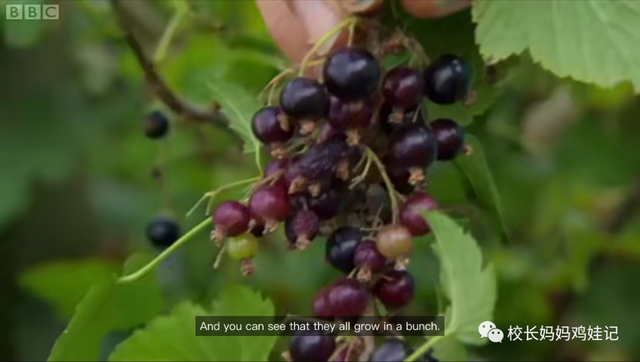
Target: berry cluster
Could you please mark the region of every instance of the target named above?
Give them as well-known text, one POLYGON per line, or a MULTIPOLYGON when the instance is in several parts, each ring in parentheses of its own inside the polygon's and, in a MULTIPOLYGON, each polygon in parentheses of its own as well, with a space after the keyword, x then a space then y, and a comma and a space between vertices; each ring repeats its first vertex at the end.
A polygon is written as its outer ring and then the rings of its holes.
MULTIPOLYGON (((375 299, 394 312, 412 302, 415 290, 413 277, 406 269, 415 237, 428 234, 430 229, 422 214, 439 206, 425 190, 427 168, 436 161, 452 160, 465 150, 463 130, 451 119, 438 119, 429 123, 423 109, 425 97, 438 104, 449 104, 466 99, 470 83, 470 67, 459 57, 445 54, 423 70, 402 66, 384 71, 375 56, 366 49, 350 46, 334 52, 324 62, 321 80, 300 76, 290 79, 282 88, 278 105, 268 105, 254 113, 252 128, 256 138, 269 148, 274 159, 266 166, 263 179, 255 184, 248 202, 227 201, 219 205, 213 214, 214 230, 212 237, 217 243, 224 246, 231 257, 242 261, 242 271, 246 274, 256 271, 250 260, 259 250, 258 238, 273 231, 283 222, 287 243, 291 249, 304 250, 319 236, 326 236, 326 261, 345 275, 319 292, 313 302, 313 311, 318 318, 327 319, 357 318, 373 311, 372 305, 375 299)), ((351 360, 352 356, 336 352, 340 348, 332 336, 302 333, 291 339, 290 358, 295 361, 351 360)), ((399 361, 408 355, 409 347, 398 339, 390 339, 373 351, 372 360, 399 361)))

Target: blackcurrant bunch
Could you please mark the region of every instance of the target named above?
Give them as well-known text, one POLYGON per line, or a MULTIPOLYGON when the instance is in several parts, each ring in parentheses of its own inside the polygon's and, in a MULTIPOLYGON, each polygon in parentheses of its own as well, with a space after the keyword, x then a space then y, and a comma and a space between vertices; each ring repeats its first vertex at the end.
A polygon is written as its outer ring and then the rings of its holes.
POLYGON ((178 224, 174 219, 164 216, 158 216, 147 225, 146 234, 148 238, 154 246, 162 248, 171 246, 176 240, 180 238, 180 229, 178 224))
POLYGON ((424 92, 427 97, 434 102, 440 104, 450 104, 464 100, 469 91, 471 80, 471 70, 468 64, 460 57, 450 54, 442 56, 429 65, 424 72, 424 92))
POLYGON ((169 130, 169 121, 166 115, 162 111, 156 110, 149 113, 146 118, 144 125, 144 132, 146 137, 154 140, 159 139, 164 137, 168 134, 169 130))

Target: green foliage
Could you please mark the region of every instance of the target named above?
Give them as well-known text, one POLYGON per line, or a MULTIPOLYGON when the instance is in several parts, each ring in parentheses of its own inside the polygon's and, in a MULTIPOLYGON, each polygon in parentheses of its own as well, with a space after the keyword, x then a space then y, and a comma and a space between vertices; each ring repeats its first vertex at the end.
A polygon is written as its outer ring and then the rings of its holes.
POLYGON ((463 155, 456 158, 454 162, 459 169, 466 177, 470 183, 481 204, 491 210, 499 220, 508 238, 509 232, 506 225, 503 210, 501 205, 500 196, 492 175, 481 144, 477 138, 472 135, 467 134, 465 138, 467 144, 472 150, 470 155, 463 155))
MULTIPOLYGON (((101 343, 108 333, 115 330, 125 330, 147 322, 161 312, 164 306, 160 289, 155 274, 151 273, 135 282, 127 284, 119 284, 114 277, 107 281, 94 285, 78 305, 75 313, 68 326, 56 342, 49 357, 49 361, 98 361, 101 343)), ((149 256, 135 255, 125 265, 124 274, 128 274, 146 264, 150 260, 149 256)))
POLYGON ((483 56, 491 62, 499 61, 513 55, 529 50, 533 60, 561 77, 569 77, 607 87, 611 87, 625 80, 632 81, 637 91, 640 86, 640 70, 637 66, 640 61, 640 49, 638 45, 640 38, 640 24, 637 20, 640 15, 640 2, 633 0, 601 1, 594 0, 582 1, 477 1, 473 3, 473 19, 478 24, 476 35, 483 56))
POLYGON ((147 327, 134 333, 130 338, 119 345, 108 359, 112 361, 138 361, 161 360, 201 361, 266 361, 275 343, 277 336, 233 336, 197 337, 194 332, 196 329, 195 316, 274 316, 275 310, 271 300, 262 298, 261 294, 246 287, 238 286, 233 286, 222 291, 218 300, 214 301, 210 309, 201 307, 190 303, 179 305, 169 315, 160 317, 151 322, 147 327))
POLYGON ((114 264, 99 260, 74 260, 72 261, 58 261, 37 266, 30 269, 22 275, 19 282, 21 286, 35 295, 47 301, 57 308, 60 317, 66 319, 72 316, 76 307, 93 285, 107 281, 118 271, 114 264))
POLYGON ((208 81, 207 87, 211 94, 211 98, 220 104, 222 112, 226 115, 229 122, 229 127, 235 131, 245 142, 245 152, 259 154, 261 145, 259 141, 254 137, 251 127, 251 121, 254 113, 260 106, 258 98, 250 95, 244 90, 231 82, 227 82, 222 79, 213 79, 208 81))
MULTIPOLYGON (((6 19, 5 9, 5 4, 0 2, 1 8, 0 15, 4 21, 3 27, 4 39, 8 45, 19 48, 26 48, 36 43, 43 34, 49 22, 40 20, 10 19, 12 20, 6 19)), ((10 4, 31 5, 40 5, 44 3, 44 0, 23 0, 23 1, 12 3, 10 4)))
POLYGON ((482 253, 475 240, 451 219, 443 214, 436 212, 429 212, 425 216, 436 237, 437 243, 434 247, 441 263, 441 283, 450 304, 445 313, 445 332, 447 336, 454 336, 460 341, 468 344, 479 345, 485 343, 487 339, 481 339, 478 333, 478 327, 483 321, 492 320, 497 295, 495 274, 492 266, 483 267, 482 253))

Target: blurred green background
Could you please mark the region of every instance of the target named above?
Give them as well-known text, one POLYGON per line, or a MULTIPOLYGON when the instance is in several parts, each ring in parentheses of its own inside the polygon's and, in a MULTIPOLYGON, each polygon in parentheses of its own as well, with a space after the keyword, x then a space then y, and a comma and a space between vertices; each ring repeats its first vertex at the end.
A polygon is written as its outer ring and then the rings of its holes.
MULTIPOLYGON (((122 36, 108 1, 60 0, 60 21, 3 21, 0 58, 0 360, 44 360, 72 315, 75 307, 94 282, 120 269, 130 254, 147 259, 155 253, 143 234, 147 223, 159 213, 177 217, 184 232, 204 218, 204 207, 188 218, 184 215, 204 193, 220 185, 257 175, 253 159, 244 155, 237 141, 213 125, 171 117, 172 132, 166 141, 154 142, 143 137, 142 124, 148 111, 165 108, 146 87, 143 73, 122 36), (161 167, 167 180, 165 194, 151 175, 154 168, 161 167)), ((474 360, 640 360, 640 293, 636 285, 640 269, 640 220, 635 212, 640 205, 640 102, 628 83, 609 90, 558 78, 536 65, 525 55, 496 68, 485 69, 487 77, 495 76, 495 102, 466 128, 479 139, 501 200, 504 228, 496 211, 453 164, 437 164, 431 173, 431 191, 449 213, 470 228, 498 273, 498 301, 493 322, 505 331, 509 325, 619 326, 618 342, 506 342, 469 350, 474 360)), ((150 55, 177 11, 183 11, 166 55, 159 57, 158 70, 178 95, 205 108, 214 105, 203 81, 208 79, 224 90, 227 83, 256 95, 286 62, 267 32, 253 1, 192 1, 184 11, 185 1, 123 1, 127 19, 150 55)), ((184 300, 209 303, 223 285, 240 283, 253 286, 268 295, 281 313, 309 314, 313 293, 338 275, 324 263, 322 242, 303 253, 288 253, 279 233, 267 239, 256 261, 258 273, 246 279, 240 275, 237 264, 224 259, 220 271, 211 269, 217 252, 205 232, 161 266, 158 276, 162 298, 141 306, 155 315, 184 300)), ((410 313, 435 313, 437 266, 426 242, 419 245, 412 267, 419 289, 410 313)), ((105 352, 128 335, 130 331, 112 332, 103 343, 105 352)), ((470 21, 468 11, 440 21, 470 21)), ((242 195, 231 191, 220 196, 215 202, 242 195)))

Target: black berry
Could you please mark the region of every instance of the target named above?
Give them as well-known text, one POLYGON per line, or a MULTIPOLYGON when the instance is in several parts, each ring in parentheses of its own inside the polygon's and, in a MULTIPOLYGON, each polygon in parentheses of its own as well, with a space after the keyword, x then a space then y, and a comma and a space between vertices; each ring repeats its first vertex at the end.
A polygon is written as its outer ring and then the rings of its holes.
POLYGON ((394 309, 402 308, 411 302, 413 299, 415 291, 415 284, 413 276, 407 271, 389 270, 379 279, 374 287, 374 294, 387 308, 394 309))
POLYGON ((354 259, 355 251, 363 237, 363 232, 358 228, 347 226, 343 226, 334 231, 327 240, 326 245, 326 250, 325 255, 326 259, 332 266, 346 274, 350 273, 355 268, 354 259))
POLYGON ((329 105, 329 98, 322 85, 315 80, 308 78, 299 77, 293 79, 286 84, 280 96, 280 105, 283 112, 287 115, 292 117, 297 120, 304 120, 313 121, 323 119, 328 115, 329 105))
POLYGON ((159 216, 150 222, 147 227, 146 232, 148 238, 154 246, 161 247, 167 247, 172 245, 180 236, 180 228, 176 221, 170 218, 163 216, 159 216))
POLYGON ((159 139, 164 137, 168 134, 169 130, 169 120, 163 112, 155 110, 149 113, 144 124, 144 132, 146 136, 150 139, 159 139))
POLYGON ((440 104, 451 104, 462 100, 466 97, 470 87, 471 77, 471 70, 468 64, 460 57, 448 54, 441 57, 428 66, 424 73, 424 90, 427 97, 434 102, 440 104))
POLYGON ((372 96, 377 89, 380 80, 381 72, 378 62, 372 54, 365 49, 357 48, 344 48, 332 54, 327 60, 324 67, 323 74, 326 87, 330 93, 344 101, 350 101, 367 99, 372 96))
POLYGON ((414 69, 406 67, 397 67, 389 71, 386 75, 383 84, 383 94, 386 100, 393 106, 408 110, 412 109, 421 104, 423 96, 424 88, 423 78, 421 73, 414 69))
POLYGON ((409 168, 413 167, 422 168, 426 168, 434 162, 437 156, 437 139, 432 131, 424 125, 418 124, 402 128, 392 136, 391 145, 391 160, 395 166, 409 168))
POLYGON ((298 331, 291 339, 289 345, 289 353, 292 361, 297 362, 304 362, 327 361, 331 356, 335 350, 336 346, 335 338, 331 336, 314 331, 298 331))
POLYGON ((290 125, 286 117, 278 107, 266 106, 258 111, 254 116, 252 122, 252 131, 258 140, 267 145, 281 145, 289 140, 294 134, 294 129, 293 125, 290 125))
POLYGON ((437 119, 430 124, 431 127, 436 136, 438 145, 438 152, 437 156, 438 160, 445 161, 451 160, 464 151, 464 131, 455 121, 448 119, 437 119))
POLYGON ((411 353, 411 349, 409 345, 405 342, 399 339, 393 338, 387 339, 375 349, 370 358, 370 362, 397 362, 404 361, 411 353))

